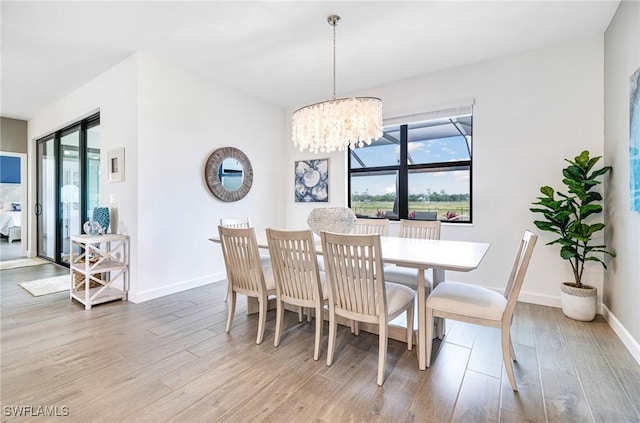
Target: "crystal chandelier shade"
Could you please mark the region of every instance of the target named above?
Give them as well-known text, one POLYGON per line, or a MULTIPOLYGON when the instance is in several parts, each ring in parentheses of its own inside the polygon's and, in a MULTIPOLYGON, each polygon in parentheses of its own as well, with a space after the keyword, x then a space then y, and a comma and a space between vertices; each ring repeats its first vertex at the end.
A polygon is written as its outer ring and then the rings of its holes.
POLYGON ((301 151, 308 150, 312 153, 341 151, 347 146, 352 149, 363 146, 382 136, 383 121, 382 116, 382 102, 379 98, 371 97, 360 97, 336 98, 335 47, 336 49, 335 27, 340 20, 340 16, 332 15, 326 19, 333 28, 333 99, 303 107, 295 111, 292 116, 292 140, 295 146, 301 151))

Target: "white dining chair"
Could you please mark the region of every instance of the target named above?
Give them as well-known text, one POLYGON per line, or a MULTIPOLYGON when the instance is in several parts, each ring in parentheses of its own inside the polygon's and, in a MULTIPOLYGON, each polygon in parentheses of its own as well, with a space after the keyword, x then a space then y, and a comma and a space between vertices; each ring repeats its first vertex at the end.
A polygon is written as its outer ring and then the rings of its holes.
POLYGON ((271 266, 263 268, 259 255, 254 228, 225 228, 221 224, 218 228, 226 269, 228 282, 230 290, 230 301, 226 329, 226 333, 230 332, 235 311, 237 293, 244 295, 257 298, 259 304, 258 329, 256 343, 260 344, 263 339, 266 320, 268 301, 269 296, 276 296, 275 283, 271 266))
POLYGON ((350 234, 379 234, 382 236, 388 236, 389 219, 378 219, 358 218, 350 234))
POLYGON ((512 362, 516 359, 512 345, 510 329, 514 311, 537 238, 532 232, 525 230, 519 245, 511 272, 503 295, 490 289, 466 283, 445 281, 437 285, 428 297, 426 303, 426 332, 427 336, 426 365, 430 366, 432 348, 433 322, 434 317, 438 317, 466 322, 474 324, 499 328, 501 332, 501 345, 504 364, 512 390, 517 391, 517 386, 513 371, 512 362))
POLYGON ((318 360, 322 341, 324 320, 323 307, 327 299, 325 285, 325 273, 318 270, 314 238, 311 230, 290 231, 271 229, 266 229, 270 254, 273 265, 273 271, 276 287, 276 295, 277 313, 274 346, 279 346, 282 331, 284 316, 284 303, 300 307, 300 311, 304 308, 315 310, 315 333, 314 360, 318 360))
POLYGON ((377 385, 383 385, 386 366, 388 323, 406 311, 407 315, 407 349, 412 350, 413 336, 414 308, 415 292, 405 286, 385 282, 385 276, 383 267, 379 234, 371 235, 358 235, 321 232, 323 254, 327 271, 327 282, 329 301, 329 337, 327 357, 327 366, 332 365, 335 348, 338 316, 351 320, 378 325, 379 349, 377 385))
MULTIPOLYGON (((242 217, 240 218, 220 218, 220 225, 226 228, 252 228, 250 217, 242 217)), ((260 260, 263 266, 271 266, 270 258, 268 253, 264 253, 260 252, 260 260)), ((230 290, 229 285, 227 288, 227 292, 225 297, 225 301, 228 301, 230 290)))
MULTIPOLYGON (((399 237, 406 238, 428 239, 439 240, 441 229, 441 221, 435 221, 413 220, 401 219, 399 226, 399 237)), ((401 284, 417 290, 418 273, 418 269, 405 267, 394 265, 385 266, 385 276, 387 281, 401 284)), ((430 271, 425 271, 426 294, 428 295, 432 287, 432 279, 430 271)))
POLYGON ((244 217, 240 218, 220 218, 220 225, 227 228, 248 228, 252 227, 251 222, 249 217, 244 217))

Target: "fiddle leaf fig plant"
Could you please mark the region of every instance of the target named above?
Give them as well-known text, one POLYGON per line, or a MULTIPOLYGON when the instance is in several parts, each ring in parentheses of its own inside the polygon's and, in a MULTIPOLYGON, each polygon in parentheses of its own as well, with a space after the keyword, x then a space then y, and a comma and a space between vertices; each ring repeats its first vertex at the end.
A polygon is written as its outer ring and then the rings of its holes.
POLYGON ((585 262, 590 261, 600 262, 606 269, 606 264, 601 257, 605 255, 616 256, 608 251, 606 245, 592 245, 592 236, 606 227, 603 223, 588 223, 586 218, 600 214, 603 210, 601 205, 602 195, 592 189, 602 182, 597 179, 613 169, 610 165, 594 170, 594 167, 602 156, 590 157, 589 152, 585 150, 573 160, 564 159, 571 165, 563 169, 563 182, 567 189, 567 193, 556 191, 550 186, 542 186, 540 190, 541 196, 532 204, 539 207, 529 208, 532 212, 542 214, 541 220, 535 220, 534 223, 538 229, 554 233, 559 236, 546 245, 559 244, 561 258, 570 262, 573 271, 575 286, 581 288, 585 262))

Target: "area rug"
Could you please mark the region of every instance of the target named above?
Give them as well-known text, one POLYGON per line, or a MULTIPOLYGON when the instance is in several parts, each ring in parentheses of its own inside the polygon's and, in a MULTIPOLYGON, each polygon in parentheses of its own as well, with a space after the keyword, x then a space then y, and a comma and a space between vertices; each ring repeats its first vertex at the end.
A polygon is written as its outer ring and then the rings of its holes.
POLYGON ((26 258, 22 259, 4 261, 0 262, 0 270, 5 270, 23 267, 39 265, 45 264, 50 262, 46 260, 38 258, 26 258))
POLYGON ((64 275, 60 276, 26 282, 17 284, 29 292, 34 296, 40 296, 63 291, 69 290, 70 286, 70 275, 64 275))

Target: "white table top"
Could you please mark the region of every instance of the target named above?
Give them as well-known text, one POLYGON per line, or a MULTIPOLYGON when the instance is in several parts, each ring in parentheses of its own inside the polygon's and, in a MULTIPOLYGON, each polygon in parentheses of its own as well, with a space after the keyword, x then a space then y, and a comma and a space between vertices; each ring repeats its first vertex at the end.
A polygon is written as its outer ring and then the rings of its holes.
POLYGON ((381 237, 382 255, 385 263, 391 263, 407 267, 424 268, 434 268, 467 272, 477 268, 488 250, 491 244, 476 242, 441 240, 430 240, 394 237, 381 237))
MULTIPOLYGON (((381 242, 383 261, 389 264, 395 264, 407 267, 420 268, 433 268, 466 272, 477 268, 490 247, 488 243, 464 241, 436 240, 430 240, 382 236, 381 242)), ((268 248, 266 232, 256 232, 257 245, 261 248, 268 248)), ((221 242, 217 235, 209 239, 217 243, 221 242)), ((316 244, 317 251, 321 254, 321 246, 319 240, 316 244)))

